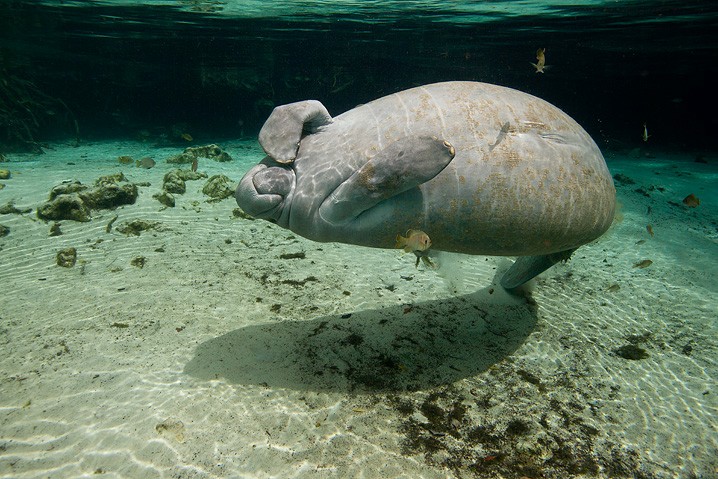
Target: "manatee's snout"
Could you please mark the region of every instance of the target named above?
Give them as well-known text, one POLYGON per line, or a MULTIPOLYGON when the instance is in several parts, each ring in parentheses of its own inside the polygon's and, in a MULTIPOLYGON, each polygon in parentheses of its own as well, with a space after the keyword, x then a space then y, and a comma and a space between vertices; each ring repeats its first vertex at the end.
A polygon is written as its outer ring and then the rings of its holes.
POLYGON ((295 173, 290 167, 280 166, 272 166, 266 162, 262 162, 248 171, 239 183, 235 192, 235 197, 238 204, 247 214, 257 218, 278 221, 284 207, 288 203, 295 184, 295 173))

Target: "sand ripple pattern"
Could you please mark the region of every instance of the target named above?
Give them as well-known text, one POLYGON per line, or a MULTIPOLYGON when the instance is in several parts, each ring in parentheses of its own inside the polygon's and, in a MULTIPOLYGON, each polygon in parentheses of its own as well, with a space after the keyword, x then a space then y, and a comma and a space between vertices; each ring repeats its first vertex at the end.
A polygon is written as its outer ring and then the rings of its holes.
MULTIPOLYGON (((104 143, 74 149, 60 146, 42 157, 10 156, 13 177, 0 192, 0 203, 32 208, 44 201, 50 188, 66 178, 87 182, 122 169, 130 181, 146 181, 137 204, 95 213, 90 223, 61 222, 63 235, 49 238, 49 225, 29 214, 0 216, 12 232, 0 240, 2 299, 0 314, 0 477, 287 478, 607 477, 708 478, 718 473, 716 295, 715 266, 702 264, 717 253, 715 242, 699 233, 708 216, 685 228, 670 208, 653 210, 662 216, 653 239, 645 238, 643 199, 619 188, 625 217, 604 240, 580 249, 573 259, 538 278, 529 299, 509 296, 495 285, 509 259, 437 254, 438 269, 415 268, 413 255, 341 245, 312 243, 268 223, 234 218, 232 199, 210 204, 200 192, 204 181, 188 182, 188 193, 177 197, 177 207, 164 209, 152 198, 169 166, 159 161, 154 170, 118 167, 117 155, 166 157, 177 151, 156 151, 142 144, 104 143), (134 219, 158 222, 160 226, 134 237, 119 233, 118 226, 134 219), (54 264, 58 249, 77 247, 78 263, 71 269, 54 264), (644 352, 644 359, 627 359, 618 352, 644 352), (635 269, 632 264, 650 257, 653 265, 635 269), (140 255, 146 259, 142 268, 130 263, 140 255), (117 215, 110 233, 105 227, 117 215)), ((236 181, 262 152, 229 146, 235 163, 200 165, 209 175, 223 173, 236 181)), ((610 168, 633 174, 627 163, 615 162, 610 168)))

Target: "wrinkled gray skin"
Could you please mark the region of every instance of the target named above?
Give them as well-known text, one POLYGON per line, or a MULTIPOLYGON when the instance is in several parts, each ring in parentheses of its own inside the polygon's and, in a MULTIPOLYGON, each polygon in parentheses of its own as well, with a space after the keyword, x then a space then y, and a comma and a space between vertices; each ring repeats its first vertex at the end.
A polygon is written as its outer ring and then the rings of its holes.
POLYGON ((599 237, 612 223, 615 205, 615 187, 600 151, 588 134, 564 112, 539 98, 508 88, 476 82, 448 82, 422 86, 393 94, 355 108, 332 119, 321 103, 312 100, 276 107, 260 132, 259 140, 268 156, 244 176, 236 190, 237 203, 246 213, 272 221, 307 238, 321 242, 333 241, 382 248, 394 248, 396 236, 410 229, 424 230, 432 240, 432 249, 482 255, 522 256, 501 280, 505 289, 515 288, 558 261, 566 259, 578 247, 599 237))

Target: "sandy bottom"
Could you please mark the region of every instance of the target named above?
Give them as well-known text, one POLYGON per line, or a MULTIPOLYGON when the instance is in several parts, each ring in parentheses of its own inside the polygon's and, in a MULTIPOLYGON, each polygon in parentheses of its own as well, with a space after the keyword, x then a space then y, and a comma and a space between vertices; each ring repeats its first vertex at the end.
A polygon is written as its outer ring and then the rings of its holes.
MULTIPOLYGON (((566 478, 571 477, 718 478, 718 168, 684 157, 653 152, 654 158, 638 160, 614 154, 608 167, 636 183, 616 182, 623 217, 602 240, 581 248, 567 264, 555 267, 535 282, 530 298, 509 296, 494 283, 510 259, 438 254, 439 269, 415 268, 413 255, 337 244, 316 244, 268 223, 234 217, 234 199, 209 204, 201 191, 206 180, 191 181, 174 208, 163 208, 154 198, 171 166, 162 161, 182 149, 158 149, 137 143, 98 143, 75 148, 59 145, 42 156, 9 155, 10 179, 1 181, 0 204, 33 211, 0 215, 0 223, 11 230, 0 242, 0 477, 343 478, 566 478), (50 224, 37 219, 35 211, 55 185, 72 178, 90 185, 97 177, 120 171, 132 182, 148 182, 135 205, 93 212, 92 222, 61 221, 62 236, 49 237, 50 224), (153 170, 117 165, 119 155, 149 156, 159 161, 153 170), (158 228, 127 237, 118 228, 133 219, 159 222, 158 228), (78 262, 72 269, 56 266, 57 251, 75 246, 78 262), (696 209, 680 203, 690 192, 702 200, 696 209), (145 257, 143 268, 130 264, 136 257, 145 257), (633 267, 644 259, 653 261, 647 268, 633 267)), ((236 180, 263 155, 254 142, 221 145, 236 159, 230 163, 200 162, 200 170, 212 175, 222 173, 236 180)))

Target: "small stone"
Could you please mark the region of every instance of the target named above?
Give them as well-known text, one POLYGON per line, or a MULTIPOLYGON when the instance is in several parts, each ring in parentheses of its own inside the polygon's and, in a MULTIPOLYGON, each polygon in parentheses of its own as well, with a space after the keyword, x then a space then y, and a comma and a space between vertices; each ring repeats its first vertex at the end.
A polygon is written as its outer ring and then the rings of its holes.
POLYGON ((233 183, 231 179, 224 175, 214 175, 208 180, 203 189, 203 193, 214 200, 219 201, 233 196, 235 191, 233 183))
POLYGON ((10 231, 10 228, 6 226, 2 225, 0 225, 0 237, 3 237, 8 235, 10 231))
POLYGON ((185 181, 180 175, 180 170, 172 170, 165 174, 163 181, 163 189, 167 192, 177 194, 184 194, 186 191, 186 186, 185 181))
POLYGON ((162 204, 168 207, 175 207, 175 200, 174 195, 166 191, 162 191, 161 193, 153 194, 153 198, 157 200, 162 204))
POLYGON ((0 214, 21 214, 28 213, 32 210, 30 208, 20 209, 16 207, 12 201, 4 205, 0 206, 0 214))
POLYGON ((62 232, 60 228, 61 224, 57 222, 56 222, 51 226, 49 236, 53 237, 62 235, 62 232))
POLYGON ((140 257, 133 258, 130 262, 131 265, 139 268, 142 269, 146 263, 146 258, 142 256, 138 256, 140 257))
POLYGON ((75 265, 77 257, 77 253, 76 248, 70 247, 59 251, 56 256, 57 265, 62 267, 69 268, 73 267, 75 265))
POLYGON ((132 235, 139 236, 141 232, 151 229, 158 229, 161 223, 157 222, 152 222, 136 219, 117 227, 117 231, 126 235, 132 235))

